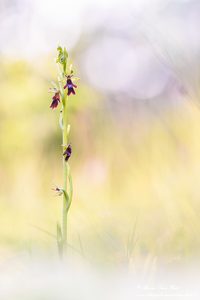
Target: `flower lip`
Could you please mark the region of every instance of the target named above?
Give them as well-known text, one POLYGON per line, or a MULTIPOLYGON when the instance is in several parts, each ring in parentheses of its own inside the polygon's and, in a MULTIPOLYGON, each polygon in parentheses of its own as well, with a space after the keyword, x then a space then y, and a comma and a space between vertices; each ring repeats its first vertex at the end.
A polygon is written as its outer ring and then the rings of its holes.
POLYGON ((75 90, 73 89, 78 87, 74 84, 73 83, 70 76, 67 76, 67 80, 65 85, 64 88, 65 90, 67 87, 68 91, 67 95, 69 96, 72 92, 73 95, 75 95, 75 90))
POLYGON ((55 108, 57 107, 60 101, 60 92, 58 91, 56 91, 54 96, 52 98, 52 102, 50 106, 50 108, 54 109, 55 108))
POLYGON ((69 159, 72 153, 72 148, 70 144, 69 144, 63 154, 64 157, 65 155, 65 161, 67 162, 69 159))

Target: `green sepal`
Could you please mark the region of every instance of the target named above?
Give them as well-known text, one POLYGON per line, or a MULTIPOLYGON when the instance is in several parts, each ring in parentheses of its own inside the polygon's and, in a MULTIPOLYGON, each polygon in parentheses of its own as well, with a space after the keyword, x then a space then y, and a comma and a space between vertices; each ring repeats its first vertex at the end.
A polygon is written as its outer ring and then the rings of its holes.
POLYGON ((54 86, 52 87, 58 91, 59 89, 59 88, 56 82, 55 81, 51 81, 51 85, 54 86))
POLYGON ((60 111, 59 124, 59 125, 61 129, 62 131, 63 129, 63 120, 62 111, 60 111))

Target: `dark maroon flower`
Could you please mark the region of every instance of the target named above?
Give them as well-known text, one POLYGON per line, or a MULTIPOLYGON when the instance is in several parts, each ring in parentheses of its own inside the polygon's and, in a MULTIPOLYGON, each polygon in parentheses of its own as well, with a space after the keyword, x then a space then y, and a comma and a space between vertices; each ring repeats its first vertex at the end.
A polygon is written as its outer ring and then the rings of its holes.
POLYGON ((65 84, 64 89, 68 88, 68 94, 67 92, 68 97, 71 93, 74 94, 75 94, 75 92, 74 88, 76 88, 78 87, 74 84, 73 83, 71 79, 71 75, 68 75, 67 77, 66 86, 65 84))
POLYGON ((67 162, 69 159, 72 153, 72 149, 70 144, 69 144, 66 149, 64 153, 63 152, 63 156, 65 156, 65 161, 67 162))
POLYGON ((55 108, 57 107, 60 101, 60 93, 58 92, 56 92, 54 96, 52 98, 52 102, 50 106, 50 108, 54 109, 55 108))

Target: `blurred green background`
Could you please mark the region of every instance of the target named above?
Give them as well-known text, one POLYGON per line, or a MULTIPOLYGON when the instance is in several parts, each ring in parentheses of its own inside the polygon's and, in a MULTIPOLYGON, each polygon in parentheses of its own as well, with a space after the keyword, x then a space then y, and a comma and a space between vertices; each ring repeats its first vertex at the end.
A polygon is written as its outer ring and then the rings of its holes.
MULTIPOLYGON (((81 79, 78 83, 77 95, 69 99, 69 121, 71 125, 71 143, 74 151, 70 161, 74 185, 74 197, 69 216, 69 242, 72 247, 71 251, 75 256, 78 251, 89 260, 111 264, 132 263, 151 257, 165 260, 169 264, 184 262, 199 256, 200 246, 200 222, 199 218, 200 206, 200 111, 196 103, 199 79, 195 72, 198 56, 193 55, 193 48, 189 49, 189 57, 193 57, 192 61, 185 58, 184 45, 172 42, 172 48, 166 48, 171 54, 161 61, 150 41, 146 41, 138 28, 134 29, 127 21, 130 30, 115 27, 121 16, 120 6, 117 7, 114 20, 110 17, 110 24, 104 28, 105 24, 92 25, 81 29, 76 44, 69 44, 69 50, 77 74, 81 79), (120 49, 121 55, 109 64, 109 60, 117 50, 112 43, 112 38, 127 39, 126 33, 131 31, 133 36, 128 37, 136 62, 142 54, 143 66, 130 67, 136 71, 137 83, 129 69, 131 58, 123 54, 124 46, 120 49), (158 67, 152 62, 151 57, 141 51, 134 52, 141 44, 145 52, 150 47, 163 69, 164 77, 154 72, 158 67), (102 46, 101 41, 106 42, 109 48, 102 46), (179 53, 184 54, 180 64, 179 53), (97 50, 91 50, 94 44, 97 50), (178 50, 174 52, 175 43, 178 50)), ((51 96, 48 92, 50 81, 56 79, 57 69, 54 61, 58 41, 67 47, 68 30, 63 28, 63 37, 59 36, 57 27, 54 32, 54 47, 49 46, 49 50, 35 52, 28 56, 18 47, 18 43, 25 40, 17 37, 15 43, 10 37, 10 44, 1 39, 0 70, 0 89, 1 93, 0 118, 0 261, 16 255, 33 255, 44 254, 57 255, 56 240, 41 230, 56 234, 56 224, 61 214, 61 198, 56 196, 52 188, 62 185, 62 162, 61 135, 58 123, 59 110, 50 110, 51 96)), ((1 1, 2 13, 5 17, 14 11, 16 15, 20 15, 17 5, 25 7, 21 1, 1 1)), ((177 20, 184 20, 184 12, 178 15, 174 7, 171 7, 177 20)), ((87 16, 91 16, 91 3, 85 4, 87 16)), ((197 45, 195 51, 199 48, 199 40, 192 36, 197 45)), ((169 39, 171 30, 163 29, 169 39)), ((105 17, 103 8, 98 14, 105 17)), ((4 33, 9 27, 3 24, 4 33)), ((157 44, 163 46, 162 41, 158 39, 157 44)), ((189 8, 194 6, 188 4, 185 11, 189 8)), ((124 12, 124 20, 129 19, 124 12)), ((180 33, 184 31, 180 24, 180 33)), ((130 16, 135 23, 135 16, 130 16)), ((63 17, 63 24, 68 20, 63 17)), ((93 22, 95 14, 92 9, 93 22)), ((40 11, 35 9, 36 16, 40 11)), ((181 36, 177 33, 177 40, 181 36)))

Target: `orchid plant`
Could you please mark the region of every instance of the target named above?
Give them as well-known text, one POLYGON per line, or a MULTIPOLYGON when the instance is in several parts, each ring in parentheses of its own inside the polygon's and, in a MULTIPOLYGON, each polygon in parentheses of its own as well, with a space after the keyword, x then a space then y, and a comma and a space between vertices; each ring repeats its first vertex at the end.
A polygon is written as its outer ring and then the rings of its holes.
POLYGON ((59 254, 61 258, 62 258, 67 247, 67 222, 69 209, 72 203, 73 189, 72 178, 70 170, 69 162, 72 152, 72 148, 69 142, 70 129, 70 125, 68 122, 68 105, 69 97, 76 94, 74 89, 78 87, 73 83, 79 78, 74 77, 74 73, 72 68, 72 64, 69 63, 67 48, 57 47, 58 55, 56 61, 58 67, 58 71, 57 82, 52 81, 52 87, 49 91, 53 93, 52 101, 50 107, 53 110, 60 106, 60 114, 59 123, 62 133, 62 145, 63 167, 63 187, 57 187, 53 190, 55 190, 59 196, 62 196, 62 209, 61 222, 57 222, 57 242, 59 254))

